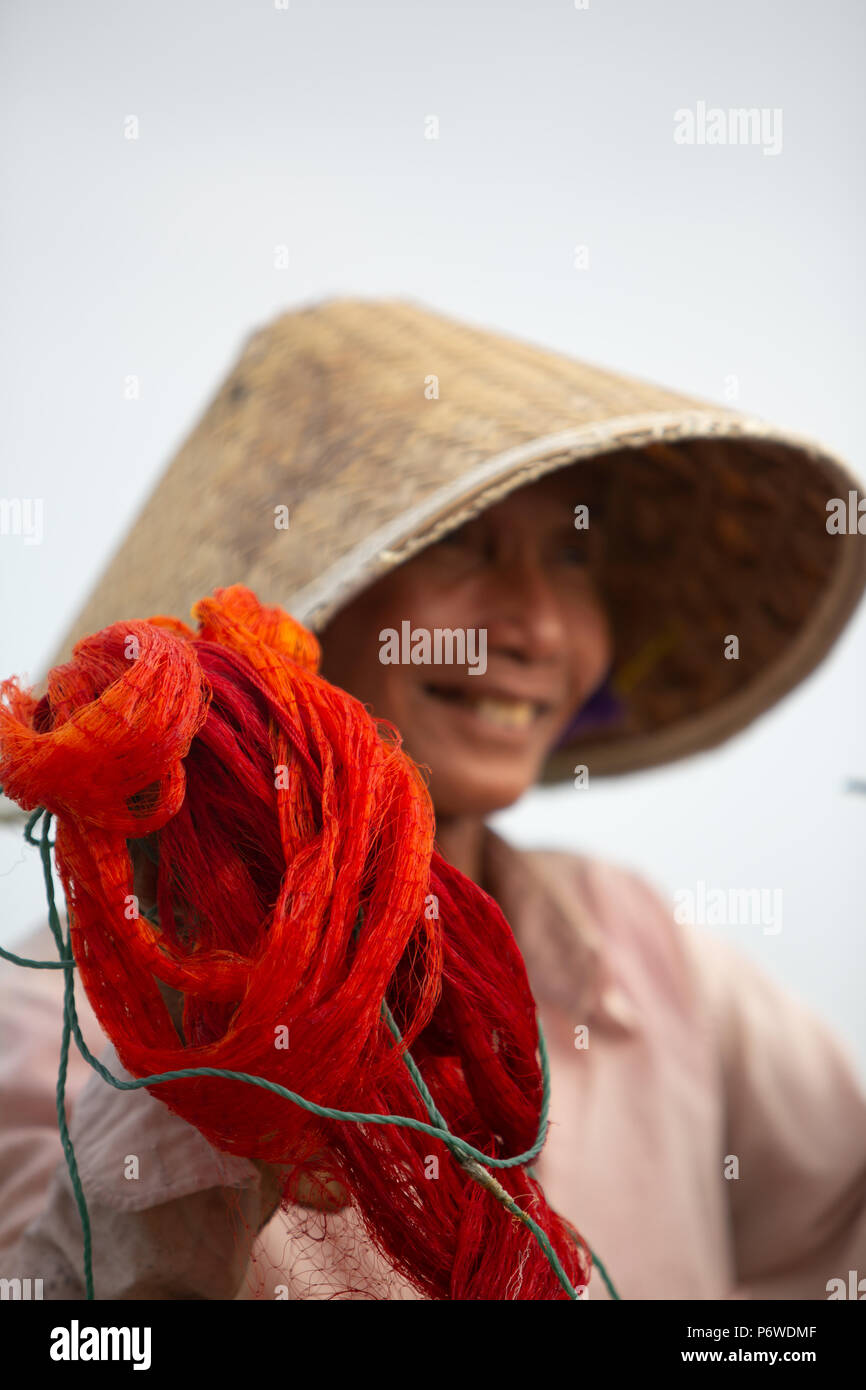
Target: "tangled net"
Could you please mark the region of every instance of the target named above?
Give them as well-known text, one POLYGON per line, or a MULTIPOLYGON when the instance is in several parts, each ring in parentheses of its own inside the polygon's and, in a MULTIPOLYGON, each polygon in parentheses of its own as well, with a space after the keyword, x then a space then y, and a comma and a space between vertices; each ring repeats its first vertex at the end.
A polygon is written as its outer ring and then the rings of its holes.
POLYGON ((433 1299, 550 1299, 574 1297, 589 1284, 593 1254, 574 1227, 550 1208, 528 1165, 542 1146, 546 1121, 544 1054, 524 962, 506 920, 493 899, 438 855, 430 792, 393 726, 320 677, 317 639, 279 607, 264 607, 249 589, 235 584, 194 605, 197 632, 173 617, 117 623, 76 643, 71 661, 52 670, 41 700, 13 679, 0 682, 0 783, 24 809, 42 808, 56 817, 55 860, 67 901, 71 952, 90 1003, 125 1068, 219 1150, 281 1167, 283 1204, 298 1201, 302 1184, 335 1184, 357 1208, 371 1244, 421 1295, 433 1299), (131 842, 146 842, 158 865, 155 921, 140 913, 135 891, 131 842), (180 1037, 161 984, 183 996, 180 1037), (203 1067, 244 1076, 199 1075, 203 1067))

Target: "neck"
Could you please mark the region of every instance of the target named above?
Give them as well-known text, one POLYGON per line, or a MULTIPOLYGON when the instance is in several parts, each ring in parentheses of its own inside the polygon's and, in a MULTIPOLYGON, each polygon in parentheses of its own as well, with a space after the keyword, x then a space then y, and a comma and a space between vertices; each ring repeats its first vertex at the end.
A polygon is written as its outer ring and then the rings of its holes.
POLYGON ((445 859, 480 886, 484 887, 482 880, 483 873, 482 850, 485 825, 482 818, 471 816, 436 816, 436 846, 445 859))

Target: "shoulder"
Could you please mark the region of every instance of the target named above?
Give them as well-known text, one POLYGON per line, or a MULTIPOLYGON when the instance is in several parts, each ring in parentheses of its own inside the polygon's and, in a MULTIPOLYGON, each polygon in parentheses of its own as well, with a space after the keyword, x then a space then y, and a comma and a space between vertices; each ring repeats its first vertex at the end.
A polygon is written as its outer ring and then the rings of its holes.
POLYGON ((621 976, 628 978, 631 994, 652 990, 657 1000, 660 989, 690 1014, 693 1026, 711 1040, 727 1075, 771 1079, 796 1073, 800 1086, 812 1083, 817 1092, 832 1079, 856 1104, 859 1091, 858 1070, 850 1049, 829 1023, 804 998, 743 950, 707 928, 678 920, 672 898, 638 871, 590 855, 555 849, 521 850, 533 872, 560 895, 579 903, 599 930, 605 951, 621 976))
POLYGON ((600 920, 614 919, 625 911, 629 916, 637 909, 667 918, 673 916, 662 891, 639 872, 620 863, 575 851, 552 848, 537 848, 517 851, 546 883, 559 882, 579 892, 582 900, 600 920))
POLYGON ((574 930, 589 935, 604 958, 609 971, 635 1001, 645 1001, 650 993, 657 1005, 662 1002, 681 1011, 691 1012, 698 1006, 703 978, 684 930, 675 920, 672 906, 662 889, 641 873, 620 863, 578 852, 545 848, 520 851, 529 872, 555 897, 573 923, 574 930))

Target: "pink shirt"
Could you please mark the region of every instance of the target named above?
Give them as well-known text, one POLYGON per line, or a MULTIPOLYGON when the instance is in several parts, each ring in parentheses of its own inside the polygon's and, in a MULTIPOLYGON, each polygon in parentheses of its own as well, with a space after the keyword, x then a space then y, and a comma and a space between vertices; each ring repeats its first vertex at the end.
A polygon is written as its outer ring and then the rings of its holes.
MULTIPOLYGON (((828 1298, 828 1280, 866 1277, 866 1102, 850 1055, 821 1020, 726 943, 674 920, 672 912, 644 881, 624 869, 561 851, 517 851, 488 829, 484 848, 486 877, 515 931, 536 997, 551 1065, 551 1122, 546 1145, 534 1167, 552 1204, 575 1224, 601 1259, 623 1299, 828 1298)), ((118 1092, 95 1076, 73 1047, 68 1081, 72 1135, 92 1220, 96 1298, 418 1298, 371 1249, 351 1208, 329 1215, 301 1208, 275 1213, 249 1247, 241 1235, 244 1224, 257 1224, 259 1173, 251 1163, 220 1153, 146 1091, 118 1092)), ((60 1147, 54 1102, 62 1007, 60 974, 0 964, 0 1276, 43 1277, 45 1297, 83 1297, 80 1225, 60 1147)), ((115 1075, 125 1075, 79 988, 76 992, 85 1040, 115 1075)), ((49 960, 56 953, 48 929, 16 951, 49 960)), ((590 1300, 609 1297, 597 1269, 588 1288, 590 1300)))

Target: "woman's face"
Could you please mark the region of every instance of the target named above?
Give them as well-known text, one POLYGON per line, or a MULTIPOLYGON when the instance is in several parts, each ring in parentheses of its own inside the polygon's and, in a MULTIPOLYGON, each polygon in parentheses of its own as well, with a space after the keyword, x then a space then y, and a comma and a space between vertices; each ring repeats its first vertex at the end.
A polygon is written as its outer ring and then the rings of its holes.
POLYGON ((547 754, 571 717, 599 683, 611 661, 612 643, 607 617, 591 578, 591 563, 599 542, 598 528, 575 529, 575 507, 581 503, 579 473, 570 468, 517 491, 388 574, 344 607, 321 633, 323 675, 395 724, 412 759, 431 768, 430 789, 438 816, 484 815, 511 804, 536 781, 547 754), (481 673, 478 636, 465 664, 385 664, 380 658, 385 628, 400 631, 407 620, 412 630, 450 629, 486 633, 486 669, 481 673), (473 657, 480 673, 470 675, 473 657))

